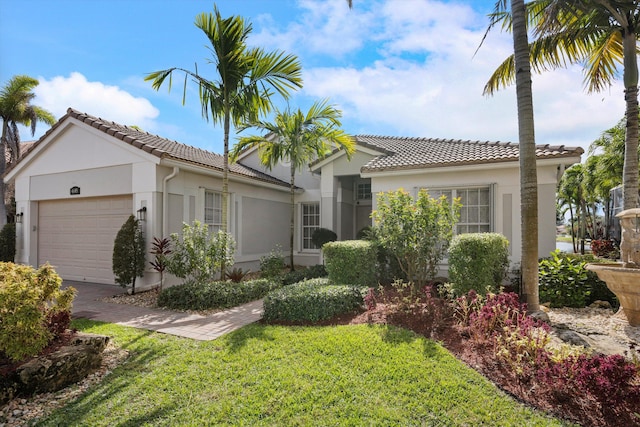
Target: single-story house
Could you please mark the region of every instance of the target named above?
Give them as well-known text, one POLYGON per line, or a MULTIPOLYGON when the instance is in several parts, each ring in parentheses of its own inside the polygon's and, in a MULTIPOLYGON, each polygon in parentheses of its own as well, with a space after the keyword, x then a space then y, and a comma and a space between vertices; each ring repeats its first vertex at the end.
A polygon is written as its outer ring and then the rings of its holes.
MULTIPOLYGON (((18 216, 16 261, 36 266, 49 261, 64 279, 101 283, 114 283, 111 265, 113 243, 116 233, 129 215, 143 214, 142 228, 149 248, 152 237, 166 237, 181 230, 182 223, 200 220, 214 230, 221 224, 222 156, 74 110, 70 109, 55 125, 41 137, 6 175, 5 180, 14 181, 18 216)), ((376 206, 375 193, 401 188, 413 192, 426 187, 432 196, 444 194, 462 199, 463 209, 457 232, 495 231, 509 238, 512 260, 518 260, 521 253, 518 145, 511 143, 355 135, 357 149, 349 162, 343 151, 337 150, 296 175, 296 231, 294 248, 296 263, 308 265, 319 263, 321 253, 311 243, 311 234, 318 227, 333 229, 341 240, 354 239, 359 229, 371 224, 370 213, 376 206)), ((261 165, 257 150, 244 151, 235 164, 229 165, 229 230, 237 241, 236 264, 256 270, 260 258, 279 246, 285 254, 289 249, 289 165, 285 162, 268 171, 261 165)), ((540 253, 545 254, 555 249, 555 193, 557 182, 565 167, 579 161, 583 150, 578 147, 539 145, 537 149, 539 205, 540 253)), ((141 290, 159 284, 159 276, 150 267, 137 284, 141 290)))

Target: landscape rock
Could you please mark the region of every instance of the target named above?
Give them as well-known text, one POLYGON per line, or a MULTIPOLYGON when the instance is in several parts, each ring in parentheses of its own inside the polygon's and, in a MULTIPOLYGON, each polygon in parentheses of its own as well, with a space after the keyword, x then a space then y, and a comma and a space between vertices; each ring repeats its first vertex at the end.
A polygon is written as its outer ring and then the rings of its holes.
POLYGON ((58 390, 81 380, 99 367, 102 360, 102 353, 109 340, 107 336, 79 333, 71 341, 68 345, 62 347, 56 351, 46 355, 36 357, 23 364, 0 381, 0 403, 4 403, 19 395, 27 395, 42 392, 50 392, 58 390))

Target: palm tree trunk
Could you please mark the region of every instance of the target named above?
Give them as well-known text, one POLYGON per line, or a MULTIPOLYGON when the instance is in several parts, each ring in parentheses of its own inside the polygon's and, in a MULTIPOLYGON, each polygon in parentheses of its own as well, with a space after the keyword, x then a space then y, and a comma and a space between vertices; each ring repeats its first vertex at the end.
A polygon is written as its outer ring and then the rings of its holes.
MULTIPOLYGON (((228 191, 229 147, 230 117, 230 108, 227 97, 225 97, 224 116, 224 140, 223 163, 222 194, 221 230, 223 231, 223 247, 225 251, 227 247, 226 234, 228 231, 228 216, 227 212, 228 208, 228 191)), ((220 279, 224 280, 226 271, 225 256, 222 260, 221 267, 220 279)))
POLYGON ((571 233, 572 239, 572 244, 574 253, 577 253, 577 249, 575 231, 574 224, 575 226, 575 221, 573 211, 572 204, 569 204, 570 214, 571 233))
POLYGON ((626 109, 626 124, 625 149, 623 172, 623 206, 624 210, 638 207, 638 133, 639 121, 638 116, 639 112, 638 105, 638 66, 636 52, 636 37, 635 32, 626 31, 624 34, 623 44, 624 50, 624 77, 626 109))
POLYGON ((290 188, 290 271, 294 271, 294 233, 295 229, 294 225, 295 219, 295 191, 294 193, 295 185, 295 169, 293 160, 291 160, 291 165, 290 188))
POLYGON ((534 126, 534 118, 531 76, 525 5, 524 0, 511 0, 511 7, 513 22, 513 35, 518 115, 519 141, 520 181, 522 255, 521 264, 524 296, 529 312, 539 311, 538 272, 538 206, 537 183, 536 154, 534 126))
POLYGON ((6 144, 8 124, 7 119, 3 119, 2 135, 0 142, 0 194, 2 198, 0 204, 0 228, 4 227, 7 222, 7 214, 5 202, 5 194, 6 188, 4 180, 4 174, 6 170, 6 144))

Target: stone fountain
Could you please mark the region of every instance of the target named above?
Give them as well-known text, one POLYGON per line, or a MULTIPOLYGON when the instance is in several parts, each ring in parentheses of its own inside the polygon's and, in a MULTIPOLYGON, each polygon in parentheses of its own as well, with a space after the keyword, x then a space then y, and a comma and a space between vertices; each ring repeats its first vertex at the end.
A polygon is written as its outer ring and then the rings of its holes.
POLYGON ((599 264, 588 264, 586 268, 596 273, 600 279, 606 282, 607 286, 617 297, 620 302, 622 310, 631 326, 640 326, 640 207, 623 211, 616 215, 620 220, 622 232, 622 237, 620 247, 621 263, 599 264))

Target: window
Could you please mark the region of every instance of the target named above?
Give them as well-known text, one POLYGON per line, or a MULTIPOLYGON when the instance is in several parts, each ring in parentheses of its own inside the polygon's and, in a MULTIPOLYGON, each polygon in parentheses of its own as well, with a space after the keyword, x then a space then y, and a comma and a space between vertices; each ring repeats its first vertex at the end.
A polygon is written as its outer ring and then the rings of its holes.
POLYGON ((436 198, 445 195, 450 202, 454 198, 459 198, 462 205, 460 213, 460 218, 456 228, 456 234, 486 232, 492 231, 491 216, 490 187, 476 187, 474 188, 466 188, 429 190, 430 196, 436 198))
POLYGON ((311 238, 314 231, 320 227, 320 207, 319 203, 304 203, 302 206, 302 249, 317 249, 313 243, 311 238))
POLYGON ((217 192, 207 191, 205 192, 204 215, 204 223, 208 225, 210 233, 217 233, 222 227, 222 194, 217 192))
POLYGON ((371 184, 370 182, 364 183, 366 182, 361 182, 357 184, 357 200, 369 200, 372 198, 371 189, 371 184))

